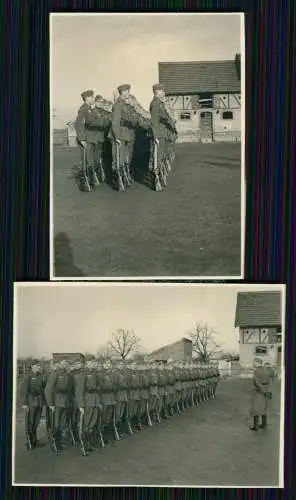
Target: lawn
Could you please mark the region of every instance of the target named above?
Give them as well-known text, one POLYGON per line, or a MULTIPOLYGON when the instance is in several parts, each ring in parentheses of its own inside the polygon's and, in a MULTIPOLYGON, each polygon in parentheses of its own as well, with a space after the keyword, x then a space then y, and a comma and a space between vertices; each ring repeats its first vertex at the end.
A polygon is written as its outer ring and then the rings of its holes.
POLYGON ((54 184, 53 201, 55 250, 54 255, 55 264, 53 273, 57 277, 117 277, 154 276, 160 278, 166 276, 239 276, 241 259, 241 193, 240 144, 177 144, 175 166, 165 191, 161 193, 154 192, 143 182, 138 182, 123 193, 116 192, 107 185, 100 186, 94 193, 83 193, 78 190, 71 175, 72 168, 79 163, 79 150, 75 148, 55 148, 53 155, 54 167, 54 184))
POLYGON ((280 382, 276 382, 269 418, 269 428, 265 431, 251 432, 248 428, 248 417, 251 382, 245 378, 222 381, 218 387, 217 399, 202 404, 151 428, 147 428, 133 436, 126 436, 120 441, 98 450, 89 457, 84 458, 79 455, 79 450, 69 446, 62 456, 57 456, 45 446, 32 452, 25 451, 23 424, 21 413, 17 416, 16 437, 15 479, 17 483, 95 484, 136 485, 165 485, 274 486, 278 486, 279 467, 280 382))

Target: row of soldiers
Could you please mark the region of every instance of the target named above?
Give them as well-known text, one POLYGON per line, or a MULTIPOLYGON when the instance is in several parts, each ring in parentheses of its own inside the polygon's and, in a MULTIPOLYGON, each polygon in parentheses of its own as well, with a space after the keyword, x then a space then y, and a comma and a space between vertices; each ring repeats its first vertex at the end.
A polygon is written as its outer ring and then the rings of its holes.
POLYGON ((81 94, 83 103, 78 112, 75 124, 78 143, 81 148, 81 154, 80 189, 88 192, 105 181, 106 177, 106 168, 103 160, 104 156, 104 146, 111 140, 112 150, 112 173, 118 190, 123 191, 135 182, 135 162, 137 161, 134 157, 135 142, 140 140, 140 149, 145 150, 144 143, 148 141, 149 146, 147 152, 147 169, 150 173, 151 185, 154 190, 161 192, 167 183, 167 178, 172 169, 172 165, 175 157, 175 144, 177 136, 176 122, 166 99, 164 87, 159 84, 153 85, 153 97, 150 107, 150 112, 145 111, 134 96, 130 94, 131 88, 130 84, 123 84, 118 87, 119 98, 113 104, 99 95, 95 96, 93 90, 87 90, 81 94))
POLYGON ((94 358, 85 362, 80 361, 70 362, 64 359, 58 362, 52 362, 49 372, 45 374, 38 360, 32 360, 30 373, 25 378, 22 389, 22 403, 25 413, 26 446, 31 450, 38 446, 37 433, 43 411, 46 416, 46 425, 49 443, 53 451, 59 454, 68 443, 69 437, 74 445, 79 445, 82 455, 86 456, 98 446, 104 447, 106 443, 114 439, 118 441, 123 434, 132 434, 146 426, 153 426, 170 417, 179 414, 186 409, 216 397, 216 389, 220 376, 217 367, 191 364, 180 362, 166 364, 162 363, 143 364, 119 362, 114 365, 109 361, 100 363, 94 358))

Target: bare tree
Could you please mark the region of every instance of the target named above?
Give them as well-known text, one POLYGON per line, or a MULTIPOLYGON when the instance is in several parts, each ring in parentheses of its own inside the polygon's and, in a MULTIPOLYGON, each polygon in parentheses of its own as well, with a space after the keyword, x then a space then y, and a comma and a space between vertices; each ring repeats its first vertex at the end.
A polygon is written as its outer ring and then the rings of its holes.
POLYGON ((213 355, 220 347, 216 341, 216 336, 217 334, 215 330, 209 328, 207 324, 202 325, 200 324, 196 324, 193 330, 190 334, 190 338, 192 342, 193 351, 197 356, 199 361, 203 363, 208 363, 213 355))
POLYGON ((123 360, 124 360, 130 355, 137 353, 139 350, 141 342, 140 338, 136 336, 135 332, 131 330, 119 329, 114 333, 112 335, 112 339, 109 343, 109 346, 112 352, 118 356, 123 360))

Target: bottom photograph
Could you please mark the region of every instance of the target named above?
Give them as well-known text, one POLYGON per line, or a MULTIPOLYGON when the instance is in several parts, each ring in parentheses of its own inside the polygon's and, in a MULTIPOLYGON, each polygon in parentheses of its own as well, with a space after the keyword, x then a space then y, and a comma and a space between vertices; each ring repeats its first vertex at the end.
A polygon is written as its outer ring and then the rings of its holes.
POLYGON ((284 387, 285 285, 209 284, 80 283, 26 283, 14 284, 14 340, 13 345, 14 379, 12 460, 12 484, 30 486, 138 486, 211 487, 283 487, 284 435, 284 387))

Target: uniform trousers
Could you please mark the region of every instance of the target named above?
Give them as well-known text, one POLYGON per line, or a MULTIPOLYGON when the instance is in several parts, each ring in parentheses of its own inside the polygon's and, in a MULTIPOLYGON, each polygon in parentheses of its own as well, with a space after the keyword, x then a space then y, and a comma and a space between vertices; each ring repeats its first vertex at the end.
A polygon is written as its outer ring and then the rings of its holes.
POLYGON ((28 429, 27 427, 26 432, 30 435, 30 439, 34 441, 36 440, 36 436, 38 427, 40 422, 43 407, 42 406, 38 406, 36 407, 29 407, 28 413, 27 416, 27 423, 28 429))

